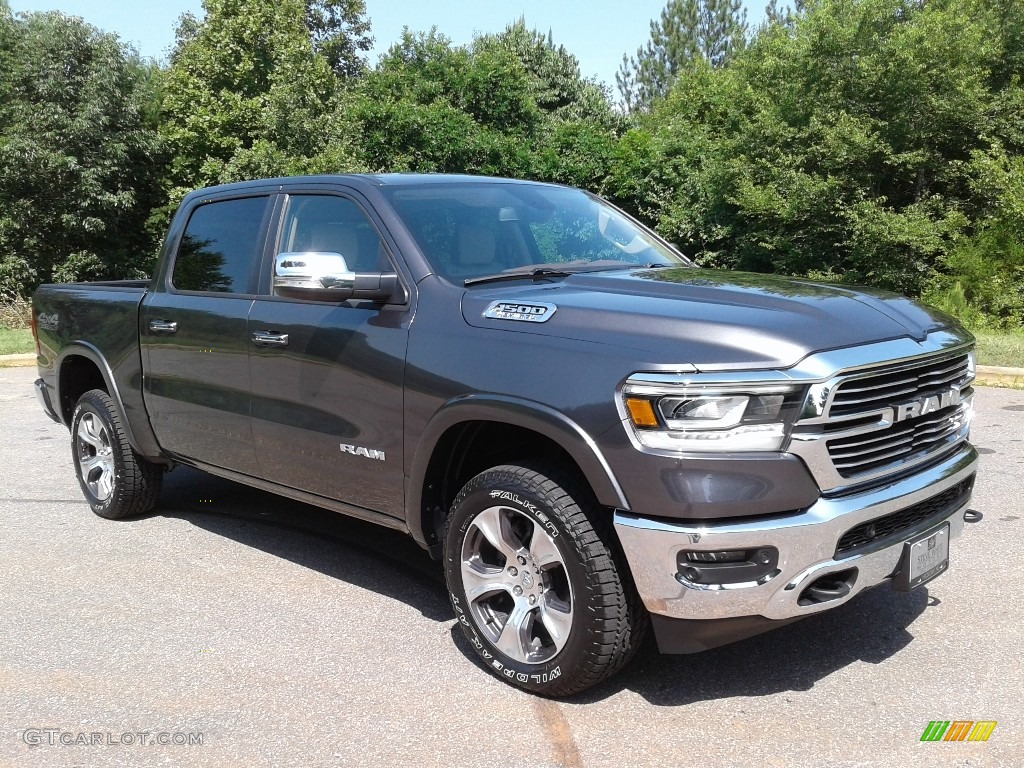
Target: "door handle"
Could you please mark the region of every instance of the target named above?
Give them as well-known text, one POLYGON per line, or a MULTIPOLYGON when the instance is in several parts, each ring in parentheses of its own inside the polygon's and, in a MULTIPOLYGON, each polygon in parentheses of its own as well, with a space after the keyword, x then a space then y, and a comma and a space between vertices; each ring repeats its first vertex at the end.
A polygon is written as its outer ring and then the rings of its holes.
POLYGON ((281 347, 288 346, 289 342, 289 338, 288 334, 276 333, 269 331, 256 331, 252 333, 252 342, 258 346, 274 346, 281 347))
POLYGON ((148 326, 150 331, 154 333, 171 334, 176 333, 178 325, 177 322, 160 320, 151 320, 148 326))

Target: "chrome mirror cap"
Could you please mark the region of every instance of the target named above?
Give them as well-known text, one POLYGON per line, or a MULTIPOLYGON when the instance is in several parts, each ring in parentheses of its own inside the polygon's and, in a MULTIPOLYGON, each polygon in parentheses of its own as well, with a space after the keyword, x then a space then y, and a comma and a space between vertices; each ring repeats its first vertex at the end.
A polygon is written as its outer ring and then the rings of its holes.
POLYGON ((291 290, 326 292, 334 299, 345 299, 341 294, 353 292, 355 285, 355 275, 349 268, 345 259, 339 252, 285 252, 275 256, 273 285, 276 293, 285 293, 291 290))
POLYGON ((341 302, 351 300, 367 300, 380 303, 392 300, 396 295, 405 302, 405 295, 399 284, 398 275, 393 272, 380 272, 358 273, 351 271, 344 257, 338 252, 289 252, 277 254, 274 261, 273 291, 275 295, 291 298, 327 302, 341 302))

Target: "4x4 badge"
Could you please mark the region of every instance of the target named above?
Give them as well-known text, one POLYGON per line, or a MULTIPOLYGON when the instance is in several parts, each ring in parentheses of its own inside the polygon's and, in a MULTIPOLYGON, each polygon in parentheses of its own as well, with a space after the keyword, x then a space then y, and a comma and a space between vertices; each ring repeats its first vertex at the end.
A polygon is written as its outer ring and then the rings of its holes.
POLYGON ((545 322, 554 314, 557 308, 554 304, 543 302, 536 302, 524 303, 504 301, 493 301, 484 312, 484 317, 494 319, 540 323, 545 322))

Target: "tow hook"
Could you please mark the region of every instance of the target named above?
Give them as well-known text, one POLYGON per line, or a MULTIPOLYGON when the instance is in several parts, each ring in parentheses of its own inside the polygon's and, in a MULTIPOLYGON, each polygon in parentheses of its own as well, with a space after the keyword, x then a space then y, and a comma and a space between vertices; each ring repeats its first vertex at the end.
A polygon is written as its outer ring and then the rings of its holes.
POLYGON ((964 512, 963 519, 965 523, 973 524, 979 522, 983 519, 983 515, 980 511, 969 509, 964 512))
POLYGON ((846 570, 830 573, 818 578, 802 591, 797 603, 802 606, 819 604, 845 598, 850 594, 858 573, 856 567, 846 570))

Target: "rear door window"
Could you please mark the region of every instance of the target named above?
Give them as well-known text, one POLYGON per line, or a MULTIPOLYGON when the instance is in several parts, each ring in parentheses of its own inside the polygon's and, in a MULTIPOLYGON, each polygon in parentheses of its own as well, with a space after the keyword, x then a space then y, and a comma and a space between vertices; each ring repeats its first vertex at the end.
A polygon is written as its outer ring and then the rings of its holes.
POLYGON ((229 293, 254 293, 254 280, 257 276, 262 241, 264 217, 270 197, 262 196, 212 202, 200 206, 192 212, 180 243, 174 264, 171 282, 176 290, 229 293))

